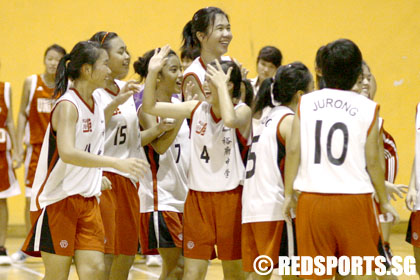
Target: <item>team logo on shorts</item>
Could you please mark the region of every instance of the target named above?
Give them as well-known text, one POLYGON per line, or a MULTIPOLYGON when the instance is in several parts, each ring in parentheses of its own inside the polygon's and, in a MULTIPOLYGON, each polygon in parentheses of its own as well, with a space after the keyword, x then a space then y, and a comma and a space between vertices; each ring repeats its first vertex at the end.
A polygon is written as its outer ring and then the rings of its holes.
POLYGON ((193 241, 189 241, 187 244, 187 248, 189 249, 193 249, 195 245, 193 241))
POLYGON ((179 240, 181 240, 182 242, 183 238, 183 234, 181 233, 179 234, 178 235, 179 240))
POLYGON ((63 248, 67 248, 68 246, 68 241, 66 240, 61 240, 60 243, 60 247, 63 248))
POLYGON ((413 238, 414 240, 418 240, 418 236, 417 232, 413 232, 413 238))
POLYGON ((104 238, 104 244, 108 243, 107 242, 107 238, 104 238))

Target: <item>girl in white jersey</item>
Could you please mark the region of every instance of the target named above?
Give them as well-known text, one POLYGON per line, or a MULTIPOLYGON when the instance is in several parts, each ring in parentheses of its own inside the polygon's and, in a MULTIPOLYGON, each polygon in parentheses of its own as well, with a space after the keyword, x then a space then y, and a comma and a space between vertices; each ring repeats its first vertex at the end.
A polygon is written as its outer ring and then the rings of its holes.
POLYGON ((123 88, 121 94, 103 110, 98 95, 93 96, 94 89, 105 87, 111 71, 107 66, 108 54, 95 42, 87 41, 76 44, 71 53, 62 58, 58 66, 55 93, 59 98, 52 112, 50 123, 46 132, 35 177, 31 202, 31 209, 38 217, 23 247, 26 253, 36 256, 42 256, 45 267, 45 279, 67 279, 73 256, 80 279, 104 279, 104 231, 98 203, 98 198, 101 193, 102 168, 110 167, 137 178, 144 172, 147 165, 144 161, 134 158, 125 159, 103 156, 105 136, 105 124, 117 107, 131 97, 137 87, 130 84, 123 88), (73 83, 73 87, 67 90, 69 77, 73 83))
MULTIPOLYGON (((342 256, 379 256, 380 252, 378 248, 382 243, 372 199, 372 192, 376 190, 383 212, 390 212, 397 223, 398 215, 386 198, 384 174, 381 166, 377 164, 380 158, 377 146, 379 142, 377 113, 379 108, 377 104, 350 90, 361 77, 362 56, 358 47, 351 40, 342 39, 329 43, 323 50, 321 56, 322 76, 327 88, 307 94, 301 98, 293 123, 291 140, 287 143, 285 172, 285 195, 283 215, 290 222, 290 210, 293 204, 292 189, 301 191, 298 201, 296 216, 296 225, 298 252, 299 256, 334 256, 338 258, 342 256), (355 218, 359 221, 358 226, 354 226, 355 218)), ((321 278, 330 278, 334 276, 335 270, 332 274, 327 272, 321 278)), ((320 278, 316 275, 304 276, 309 279, 320 278)), ((355 275, 354 279, 362 279, 355 275)))
POLYGON ((275 266, 278 262, 279 253, 283 256, 291 256, 297 254, 292 226, 287 230, 285 220, 281 213, 284 197, 284 185, 283 181, 284 171, 284 163, 286 155, 286 144, 290 139, 291 127, 296 106, 301 95, 313 90, 313 79, 307 67, 298 61, 285 66, 280 66, 273 79, 268 79, 263 82, 259 91, 260 95, 271 103, 273 107, 268 114, 266 120, 262 123, 263 129, 253 134, 253 141, 248 158, 242 201, 242 248, 244 271, 252 273, 252 279, 270 279, 272 274, 263 276, 254 272, 253 263, 258 256, 265 255, 270 256, 275 266))
MULTIPOLYGON (((111 189, 102 193, 100 206, 105 232, 105 253, 106 275, 111 279, 127 279, 138 247, 139 217, 139 209, 138 184, 130 175, 111 168, 104 168, 103 176, 111 185, 111 189)), ((141 141, 136 108, 133 97, 129 97, 126 102, 118 106, 107 124, 105 136, 105 146, 104 155, 116 157, 121 159, 141 157, 141 141)), ((109 61, 108 65, 111 70, 111 79, 107 80, 106 88, 97 89, 94 93, 100 95, 104 108, 120 95, 122 89, 126 83, 121 81, 128 73, 130 62, 130 55, 124 42, 116 33, 100 31, 94 34, 90 40, 98 42, 107 52, 109 56, 109 61)))
POLYGON ((179 119, 186 118, 191 118, 191 167, 189 171, 189 191, 185 205, 184 214, 184 227, 183 246, 185 262, 184 273, 184 279, 204 279, 207 271, 208 260, 216 257, 214 246, 217 245, 218 256, 222 261, 224 273, 224 279, 242 279, 242 272, 240 245, 241 199, 244 170, 243 160, 246 154, 250 136, 251 124, 251 111, 249 107, 242 103, 235 106, 232 102, 232 98, 240 95, 241 74, 238 66, 232 62, 222 62, 223 71, 217 60, 216 67, 208 65, 207 82, 203 85, 208 97, 208 102, 192 101, 176 104, 155 101, 154 95, 157 76, 164 64, 170 47, 166 46, 156 53, 149 63, 149 73, 146 80, 145 95, 143 102, 143 110, 149 114, 179 119))
MULTIPOLYGON (((190 146, 189 135, 190 131, 186 120, 161 119, 145 113, 140 106, 139 111, 140 126, 144 129, 148 129, 162 122, 174 122, 175 128, 161 135, 144 148, 148 160, 151 167, 150 180, 142 180, 140 190, 140 219, 141 223, 140 234, 140 242, 143 255, 153 253, 157 249, 163 260, 162 270, 160 279, 166 279, 174 272, 181 255, 183 230, 182 221, 185 200, 187 195, 187 177, 190 161, 190 146)), ((164 65, 158 75, 158 80, 155 91, 155 98, 158 102, 181 103, 178 99, 171 96, 181 91, 182 69, 180 61, 175 52, 171 50, 164 65)), ((147 78, 149 63, 155 51, 153 50, 148 52, 134 63, 135 71, 143 77, 147 78)), ((177 270, 176 280, 182 278, 182 270, 177 270)))
POLYGON ((182 85, 182 89, 184 96, 188 82, 194 84, 192 96, 197 96, 199 100, 205 100, 204 93, 203 84, 205 80, 206 69, 208 64, 216 59, 230 60, 230 57, 222 57, 227 51, 233 36, 231 32, 229 18, 227 14, 219 8, 215 7, 207 7, 198 10, 184 28, 182 33, 183 39, 183 44, 181 49, 195 48, 199 48, 200 54, 184 72, 184 77, 182 85))

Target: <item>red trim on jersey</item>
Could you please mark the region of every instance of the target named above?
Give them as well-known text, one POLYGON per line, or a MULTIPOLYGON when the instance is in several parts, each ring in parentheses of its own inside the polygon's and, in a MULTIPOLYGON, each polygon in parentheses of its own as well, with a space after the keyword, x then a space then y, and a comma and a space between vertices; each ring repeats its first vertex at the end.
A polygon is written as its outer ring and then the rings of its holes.
POLYGON ((286 116, 293 115, 292 113, 287 113, 289 114, 285 114, 279 121, 277 125, 277 129, 276 132, 278 140, 282 143, 281 144, 285 145, 286 143, 286 141, 282 136, 280 132, 280 127, 281 123, 284 119, 286 116))
POLYGON ((211 105, 210 112, 210 113, 215 123, 218 123, 221 119, 222 118, 217 118, 214 113, 213 111, 213 107, 211 105))
POLYGON ((189 138, 191 138, 191 133, 192 129, 191 128, 193 123, 193 119, 195 112, 197 109, 202 103, 202 101, 199 101, 192 111, 191 113, 190 120, 190 131, 189 138))
POLYGON ((368 130, 367 135, 369 135, 371 130, 375 123, 379 112, 379 106, 380 108, 379 104, 377 104, 375 110, 374 117, 371 124, 370 125, 369 129, 368 130))
POLYGON ((244 160, 246 160, 246 156, 249 149, 248 141, 247 140, 241 133, 237 127, 235 130, 238 140, 243 147, 244 148, 240 151, 241 153, 241 158, 244 160))
POLYGON ((114 81, 114 85, 115 84, 117 88, 117 92, 115 93, 107 88, 104 88, 105 90, 106 91, 111 94, 111 95, 116 96, 120 93, 120 89, 121 90, 117 83, 114 81))
POLYGON ((383 141, 384 145, 385 167, 385 180, 389 181, 390 182, 394 184, 398 169, 398 158, 397 149, 395 141, 391 135, 384 129, 383 130, 383 141))
POLYGON ((41 208, 39 202, 39 197, 41 194, 50 175, 59 158, 58 149, 56 146, 53 156, 49 165, 46 177, 36 197, 36 205, 38 210, 42 209, 41 208))
POLYGON ((93 95, 91 96, 93 104, 93 105, 91 108, 80 95, 78 91, 74 88, 70 88, 70 90, 74 91, 76 94, 81 100, 85 105, 92 113, 93 115, 94 113, 95 105, 95 101, 93 95))
POLYGON ((148 155, 150 163, 150 167, 152 172, 153 184, 153 193, 154 207, 154 211, 158 211, 158 196, 157 177, 157 167, 156 163, 154 159, 154 151, 152 145, 149 144, 149 150, 148 155))
POLYGON ((205 70, 207 70, 207 68, 200 55, 199 60, 199 61, 201 65, 204 69, 205 70))
POLYGON ((191 72, 189 73, 187 73, 183 78, 181 86, 182 94, 184 100, 185 100, 184 93, 184 89, 183 91, 184 85, 184 83, 187 77, 191 76, 195 79, 199 86, 201 91, 202 91, 203 95, 204 94, 204 90, 201 82, 199 78, 195 73, 191 72))

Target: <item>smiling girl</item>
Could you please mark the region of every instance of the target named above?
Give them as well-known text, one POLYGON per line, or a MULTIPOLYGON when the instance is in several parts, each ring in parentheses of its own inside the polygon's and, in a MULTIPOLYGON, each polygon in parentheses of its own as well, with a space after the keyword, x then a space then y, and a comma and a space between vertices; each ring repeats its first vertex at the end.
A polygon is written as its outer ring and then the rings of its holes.
POLYGON ((111 117, 116 107, 130 98, 136 89, 135 85, 129 84, 122 89, 120 94, 103 111, 99 95, 92 95, 95 89, 106 86, 111 72, 108 66, 108 55, 97 42, 86 41, 77 43, 70 53, 61 59, 57 69, 55 95, 59 97, 51 113, 51 119, 45 135, 36 172, 31 200, 31 211, 38 216, 26 240, 23 248, 26 253, 35 256, 42 256, 45 267, 45 279, 67 279, 73 256, 79 279, 105 279, 104 250, 105 236, 97 197, 101 194, 102 168, 113 168, 123 173, 127 173, 136 178, 142 174, 147 164, 142 160, 134 158, 120 159, 103 155, 105 139, 105 124, 111 117), (71 88, 67 89, 69 78, 73 82, 71 88))
POLYGON ((221 259, 224 273, 224 279, 243 279, 240 245, 241 241, 241 202, 243 174, 245 169, 243 161, 247 153, 251 128, 251 109, 243 103, 233 106, 232 97, 240 97, 241 77, 241 69, 233 62, 216 62, 214 67, 209 64, 203 88, 208 100, 202 102, 194 100, 176 104, 164 102, 157 102, 154 97, 158 75, 165 64, 170 47, 166 46, 155 54, 149 63, 149 73, 146 80, 143 108, 144 112, 157 116, 180 119, 191 118, 191 164, 195 168, 190 168, 188 174, 189 190, 184 210, 184 224, 183 249, 185 260, 184 279, 204 279, 207 271, 208 261, 216 257, 215 250, 216 245, 219 259, 221 259))
MULTIPOLYGON (((160 279, 165 279, 174 272, 181 255, 183 229, 182 224, 182 218, 187 191, 187 177, 190 161, 190 142, 189 137, 190 131, 186 120, 161 119, 146 113, 139 107, 139 114, 141 129, 148 129, 160 123, 173 122, 174 128, 161 135, 144 148, 148 160, 151 166, 151 180, 142 182, 140 190, 140 219, 141 223, 140 232, 140 241, 143 254, 148 254, 157 249, 163 260, 162 271, 160 279)), ((175 93, 181 93, 182 67, 179 59, 175 52, 170 51, 162 68, 158 74, 154 97, 156 101, 176 104, 181 102, 176 98, 171 96, 175 93)), ((148 52, 134 63, 135 71, 143 77, 149 76, 148 69, 150 60, 156 51, 152 50, 148 52)), ((181 279, 182 273, 177 274, 176 278, 181 279)))
POLYGON ((187 85, 190 81, 194 86, 192 92, 192 96, 197 95, 200 100, 204 100, 204 95, 203 85, 205 78, 206 69, 208 64, 216 59, 231 60, 229 57, 221 57, 228 51, 228 47, 233 37, 232 34, 228 15, 218 7, 208 7, 198 10, 184 28, 182 33, 183 39, 183 44, 182 49, 192 48, 199 48, 200 52, 200 56, 195 59, 189 67, 185 70, 182 89, 184 96, 187 85))

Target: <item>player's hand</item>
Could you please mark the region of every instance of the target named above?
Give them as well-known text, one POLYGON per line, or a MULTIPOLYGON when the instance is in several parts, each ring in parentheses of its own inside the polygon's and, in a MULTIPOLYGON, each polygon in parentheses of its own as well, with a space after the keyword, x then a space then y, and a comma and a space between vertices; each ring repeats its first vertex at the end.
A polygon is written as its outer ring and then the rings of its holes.
POLYGON ((400 197, 401 198, 403 198, 403 194, 406 194, 408 189, 408 186, 401 184, 394 184, 387 181, 385 183, 386 190, 393 200, 395 201, 398 199, 393 195, 396 195, 400 197))
POLYGON ((160 72, 167 60, 169 58, 167 57, 170 51, 170 45, 166 45, 160 49, 156 49, 153 56, 152 57, 149 62, 148 69, 149 73, 156 73, 160 72))
POLYGON ((241 75, 242 79, 246 79, 249 72, 249 70, 242 66, 244 65, 237 60, 235 59, 232 60, 238 65, 239 69, 240 67, 241 75))
POLYGON ((414 212, 414 206, 416 205, 417 193, 416 189, 414 188, 409 188, 408 193, 407 191, 406 201, 406 205, 408 209, 409 210, 413 212, 414 212))
POLYGON ((101 191, 110 190, 112 189, 112 184, 109 179, 105 176, 102 177, 101 187, 101 191))
POLYGON ((282 210, 284 218, 285 218, 286 222, 292 223, 292 209, 295 209, 296 207, 296 201, 294 197, 292 196, 286 196, 284 200, 283 206, 283 210, 282 210))
POLYGON ((124 173, 128 173, 131 177, 136 178, 142 177, 142 179, 149 168, 149 164, 145 161, 141 159, 135 158, 127 158, 129 159, 117 160, 115 168, 118 170, 124 173))
POLYGON ((198 100, 198 98, 197 94, 194 94, 193 96, 193 91, 195 87, 194 83, 192 81, 188 81, 188 83, 187 83, 184 91, 184 95, 185 101, 196 100, 198 100))
POLYGON ((230 79, 230 75, 232 71, 232 68, 227 69, 229 70, 225 74, 218 60, 215 60, 216 66, 217 67, 213 67, 210 63, 207 67, 206 77, 208 77, 210 83, 214 85, 217 88, 222 86, 226 86, 228 82, 230 79))
POLYGON ((121 90, 115 99, 114 99, 117 104, 119 105, 124 103, 133 95, 141 90, 141 86, 140 86, 138 81, 133 80, 129 80, 121 90))
POLYGON ((385 214, 386 213, 390 213, 393 217, 393 224, 398 224, 400 220, 399 215, 394 208, 389 202, 387 202, 380 205, 381 209, 381 213, 385 214))

